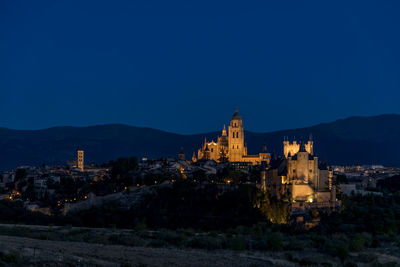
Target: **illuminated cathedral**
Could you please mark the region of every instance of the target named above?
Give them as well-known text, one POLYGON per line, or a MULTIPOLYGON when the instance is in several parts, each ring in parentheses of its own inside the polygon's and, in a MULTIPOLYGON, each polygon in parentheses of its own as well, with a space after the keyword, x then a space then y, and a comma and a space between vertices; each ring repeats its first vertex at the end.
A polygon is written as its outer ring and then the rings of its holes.
POLYGON ((266 148, 263 148, 262 152, 256 155, 247 155, 247 146, 245 145, 243 121, 236 108, 236 110, 232 117, 227 131, 225 125, 222 131, 222 135, 218 137, 217 142, 212 141, 208 143, 206 139, 197 153, 197 158, 194 152, 192 159, 194 163, 198 160, 213 160, 220 163, 223 162, 248 162, 257 165, 263 162, 269 164, 270 158, 270 154, 266 152, 266 148))

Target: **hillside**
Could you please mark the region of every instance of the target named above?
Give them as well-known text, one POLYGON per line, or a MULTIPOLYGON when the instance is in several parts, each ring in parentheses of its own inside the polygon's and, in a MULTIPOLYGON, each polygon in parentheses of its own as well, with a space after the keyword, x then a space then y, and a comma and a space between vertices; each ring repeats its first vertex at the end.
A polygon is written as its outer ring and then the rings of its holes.
MULTIPOLYGON (((208 140, 217 138, 219 132, 191 135, 183 135, 152 129, 113 124, 87 127, 57 127, 40 130, 16 130, 0 128, 0 171, 22 165, 63 164, 69 159, 74 159, 76 146, 81 146, 85 151, 86 163, 95 162, 100 163, 123 156, 137 155, 139 158, 145 156, 150 158, 159 157, 175 156, 182 145, 184 147, 187 157, 190 158, 192 154, 201 144, 206 136, 208 140)), ((307 138, 312 133, 315 144, 315 152, 322 160, 326 159, 330 164, 371 164, 400 165, 400 158, 397 153, 400 149, 400 115, 382 115, 371 117, 353 117, 316 125, 311 127, 263 133, 246 132, 246 142, 248 143, 249 153, 257 153, 265 142, 270 152, 274 151, 278 154, 282 154, 282 141, 284 136, 300 138, 307 138)))

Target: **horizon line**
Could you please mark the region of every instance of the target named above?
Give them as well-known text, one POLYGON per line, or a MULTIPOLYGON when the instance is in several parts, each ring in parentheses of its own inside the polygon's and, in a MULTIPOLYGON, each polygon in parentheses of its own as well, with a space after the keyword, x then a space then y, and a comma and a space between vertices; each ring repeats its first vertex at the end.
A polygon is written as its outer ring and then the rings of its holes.
MULTIPOLYGON (((109 122, 111 123, 104 123, 89 125, 82 126, 64 125, 57 125, 48 127, 33 129, 29 129, 11 128, 0 126, 0 129, 3 129, 13 131, 42 131, 59 128, 86 128, 108 126, 126 126, 135 128, 146 129, 154 130, 172 134, 181 135, 192 135, 209 134, 220 131, 220 130, 202 132, 198 133, 179 133, 167 130, 160 129, 147 126, 139 126, 133 125, 126 123, 119 123, 115 122, 115 123, 109 122)), ((365 116, 367 115, 361 116, 363 115, 351 116, 340 118, 326 122, 322 122, 307 126, 294 128, 290 128, 267 131, 262 132, 258 131, 245 130, 246 132, 257 133, 270 133, 290 130, 299 129, 303 129, 325 124, 333 123, 338 121, 351 119, 354 118, 367 118, 387 116, 400 116, 400 114, 392 113, 382 113, 384 114, 371 115, 365 116)))

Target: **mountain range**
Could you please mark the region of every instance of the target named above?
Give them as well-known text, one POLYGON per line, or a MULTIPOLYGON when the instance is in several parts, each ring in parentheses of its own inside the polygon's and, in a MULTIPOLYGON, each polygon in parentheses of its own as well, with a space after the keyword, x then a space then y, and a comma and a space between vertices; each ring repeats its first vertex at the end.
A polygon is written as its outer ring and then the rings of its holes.
MULTIPOLYGON (((78 146, 85 150, 85 163, 102 163, 119 157, 132 156, 153 158, 164 157, 175 157, 179 151, 180 147, 183 147, 187 158, 191 158, 192 154, 201 146, 205 137, 209 140, 216 140, 220 132, 213 132, 190 135, 177 134, 149 128, 142 128, 119 124, 109 124, 86 127, 56 127, 39 130, 16 130, 4 128, 0 128, 0 170, 5 170, 24 165, 63 164, 68 160, 75 158, 75 152, 78 146)), ((390 114, 368 117, 352 117, 331 122, 303 128, 277 131, 265 133, 244 132, 249 154, 257 153, 261 150, 263 143, 267 145, 268 151, 277 154, 282 154, 282 142, 286 136, 291 139, 308 139, 312 134, 314 142, 314 152, 321 160, 325 160, 332 165, 382 164, 388 166, 400 166, 400 115, 390 114)))

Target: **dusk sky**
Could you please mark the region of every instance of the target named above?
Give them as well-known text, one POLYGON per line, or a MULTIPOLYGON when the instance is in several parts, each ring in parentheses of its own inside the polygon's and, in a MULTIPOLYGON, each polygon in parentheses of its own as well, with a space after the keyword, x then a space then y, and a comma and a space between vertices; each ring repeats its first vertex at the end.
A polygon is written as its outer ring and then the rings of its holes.
POLYGON ((10 1, 0 1, 0 127, 20 129, 38 129, 56 126, 82 126, 112 123, 118 123, 155 128, 180 133, 197 133, 220 130, 238 106, 247 130, 262 132, 282 129, 302 127, 356 115, 374 115, 386 113, 400 113, 400 1, 148 1, 10 1))

